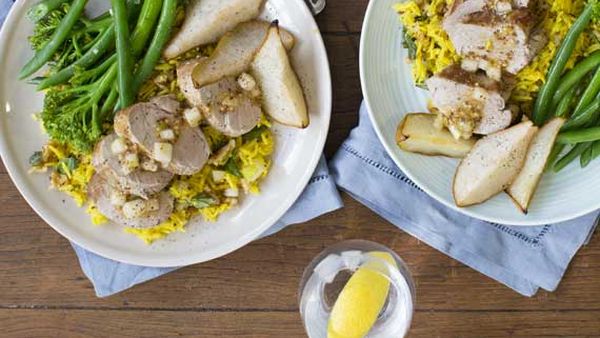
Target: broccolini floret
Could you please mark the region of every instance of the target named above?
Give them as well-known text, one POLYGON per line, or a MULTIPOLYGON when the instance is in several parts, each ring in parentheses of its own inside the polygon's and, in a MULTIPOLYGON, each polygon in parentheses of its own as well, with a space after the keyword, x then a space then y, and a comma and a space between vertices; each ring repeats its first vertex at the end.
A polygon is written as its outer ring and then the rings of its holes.
POLYGON ((60 85, 49 88, 46 93, 43 110, 40 115, 44 128, 51 138, 60 142, 69 144, 80 152, 89 152, 101 136, 103 131, 103 124, 107 119, 112 111, 112 105, 110 110, 102 108, 105 102, 111 95, 116 75, 116 67, 112 66, 102 75, 85 85, 60 85))

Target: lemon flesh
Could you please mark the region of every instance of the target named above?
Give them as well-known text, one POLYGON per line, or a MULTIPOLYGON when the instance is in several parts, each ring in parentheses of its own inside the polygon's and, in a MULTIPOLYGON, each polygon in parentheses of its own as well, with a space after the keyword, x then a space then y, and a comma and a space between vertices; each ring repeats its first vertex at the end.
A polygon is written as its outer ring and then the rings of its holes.
MULTIPOLYGON (((335 303, 328 322, 328 338, 361 338, 367 335, 375 323, 385 303, 388 296, 390 285, 390 281, 377 270, 381 270, 385 271, 382 266, 377 267, 382 263, 370 262, 360 267, 351 277, 340 293, 335 303)), ((383 252, 369 252, 368 255, 377 258, 382 259, 396 267, 396 263, 393 257, 389 253, 383 252)))

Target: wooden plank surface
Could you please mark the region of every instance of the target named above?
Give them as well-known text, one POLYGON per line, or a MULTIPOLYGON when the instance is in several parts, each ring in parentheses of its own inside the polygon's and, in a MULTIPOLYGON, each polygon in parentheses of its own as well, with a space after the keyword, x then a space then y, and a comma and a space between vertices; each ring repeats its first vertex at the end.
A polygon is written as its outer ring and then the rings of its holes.
MULTIPOLYGON (((184 337, 258 337, 262 338, 303 337, 304 333, 299 314, 295 312, 238 312, 234 311, 220 312, 145 310, 125 310, 113 311, 82 309, 30 309, 4 310, 0 309, 0 320, 3 324, 3 337, 99 337, 165 337, 169 336, 184 337)), ((547 312, 543 311, 518 312, 510 311, 488 312, 428 311, 417 311, 414 320, 414 327, 409 336, 414 337, 529 337, 598 337, 597 322, 600 311, 547 312)))
POLYGON ((380 242, 394 249, 408 262, 417 284, 418 308, 424 310, 571 310, 600 309, 600 237, 596 237, 590 245, 579 253, 560 288, 556 293, 542 293, 536 298, 528 299, 518 295, 509 289, 434 250, 395 228, 345 195, 346 208, 308 223, 292 227, 272 237, 261 240, 219 260, 185 268, 107 299, 96 299, 89 283, 77 267, 77 260, 68 242, 56 234, 34 215, 2 218, 4 226, 0 238, 0 254, 1 306, 19 305, 25 307, 51 306, 56 307, 69 307, 84 306, 110 308, 124 307, 129 308, 216 309, 249 309, 266 308, 274 310, 294 310, 297 306, 297 286, 301 273, 310 260, 325 247, 343 239, 360 238, 380 242), (155 290, 168 290, 157 295, 155 290))
MULTIPOLYGON (((20 196, 10 180, 4 167, 0 165, 0 316, 1 336, 20 337, 120 336, 131 337, 143 336, 300 337, 304 335, 297 307, 297 288, 302 271, 314 256, 327 246, 342 240, 359 238, 376 241, 389 246, 401 255, 413 272, 417 287, 417 308, 411 337, 441 337, 566 336, 571 337, 600 336, 600 240, 598 236, 576 256, 559 289, 553 293, 541 292, 534 298, 522 297, 500 284, 441 254, 396 228, 345 195, 346 208, 307 223, 291 227, 274 236, 261 240, 213 262, 187 267, 104 300, 96 298, 90 284, 81 271, 68 242, 40 220, 20 196)), ((358 67, 358 48, 363 14, 367 4, 366 0, 328 0, 328 7, 318 20, 328 49, 334 87, 334 110, 326 153, 331 156, 357 121, 357 108, 361 101, 358 67)))

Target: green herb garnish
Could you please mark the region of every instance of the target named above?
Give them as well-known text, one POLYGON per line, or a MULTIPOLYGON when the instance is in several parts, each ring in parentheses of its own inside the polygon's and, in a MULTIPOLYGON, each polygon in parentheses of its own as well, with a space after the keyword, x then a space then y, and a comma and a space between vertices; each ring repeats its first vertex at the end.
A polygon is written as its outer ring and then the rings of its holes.
POLYGON ((200 193, 194 197, 189 201, 190 205, 198 209, 200 209, 215 205, 219 202, 218 201, 217 199, 205 193, 200 193))

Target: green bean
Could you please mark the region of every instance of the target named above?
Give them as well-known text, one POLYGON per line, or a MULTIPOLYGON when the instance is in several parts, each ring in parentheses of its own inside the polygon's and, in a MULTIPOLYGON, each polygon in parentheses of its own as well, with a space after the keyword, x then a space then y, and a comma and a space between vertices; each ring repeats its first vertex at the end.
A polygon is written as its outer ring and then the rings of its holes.
MULTIPOLYGON (((102 76, 94 95, 92 99, 94 102, 98 102, 104 94, 108 91, 110 97, 110 91, 109 87, 113 85, 116 77, 118 69, 117 64, 113 64, 106 73, 102 76)), ((96 134, 100 135, 101 131, 97 130, 101 124, 103 118, 102 113, 98 111, 98 107, 95 105, 92 112, 93 113, 92 118, 94 122, 94 127, 96 134)))
POLYGON ((156 0, 151 1, 145 1, 142 6, 140 14, 135 28, 131 36, 133 55, 136 56, 142 52, 152 32, 157 19, 158 19, 162 5, 162 1, 156 0))
MULTIPOLYGON (((582 154, 580 160, 581 167, 583 168, 587 167, 590 163, 600 156, 600 140, 596 140, 598 141, 593 142, 589 148, 583 153, 582 154)), ((600 126, 599 120, 595 121, 595 125, 600 126)))
POLYGON ((562 144, 554 144, 553 148, 547 160, 546 165, 546 170, 550 170, 554 165, 558 157, 562 152, 564 149, 566 145, 562 144))
MULTIPOLYGON (((130 21, 136 19, 141 7, 141 1, 139 0, 127 0, 127 7, 128 17, 130 21)), ((105 19, 110 18, 112 22, 112 16, 111 11, 107 11, 95 17, 90 21, 94 22, 101 21, 105 19)))
POLYGON ((552 103, 557 104, 563 96, 567 93, 569 89, 573 87, 584 77, 590 72, 596 68, 600 65, 600 51, 596 51, 578 63, 570 70, 564 75, 560 78, 560 82, 557 86, 556 92, 554 94, 552 99, 552 103))
POLYGON ((94 99, 97 101, 108 91, 110 86, 113 86, 115 78, 117 77, 118 67, 114 62, 103 76, 102 76, 97 88, 94 99))
POLYGON ((113 20, 112 16, 108 16, 98 20, 94 20, 86 24, 86 26, 76 32, 101 32, 105 30, 106 28, 112 24, 114 20, 113 20))
POLYGON ((112 54, 112 55, 105 59, 97 66, 91 69, 78 72, 75 72, 74 76, 69 79, 69 83, 72 85, 83 85, 87 83, 91 82, 100 77, 108 71, 113 65, 116 61, 117 57, 116 54, 112 54))
POLYGON ((577 91, 577 87, 573 86, 560 101, 556 109, 555 114, 556 117, 564 117, 567 113, 572 104, 572 102, 574 98, 577 91))
MULTIPOLYGON (((43 90, 56 85, 67 82, 74 74, 76 69, 81 68, 86 69, 94 64, 108 51, 114 49, 115 36, 115 32, 113 20, 109 13, 107 12, 98 18, 102 17, 102 21, 110 18, 109 27, 105 29, 103 33, 99 35, 96 39, 97 40, 87 52, 78 60, 66 68, 41 81, 38 85, 37 90, 43 90)), ((128 1, 127 6, 128 15, 131 18, 135 12, 140 10, 134 1, 128 1)), ((132 44, 136 43, 137 39, 132 37, 132 44)), ((143 3, 157 3, 154 1, 147 1, 143 3)), ((135 48, 133 50, 135 53, 135 48)))
POLYGON ((584 168, 588 166, 591 161, 591 155, 593 148, 594 147, 589 147, 581 154, 580 159, 580 164, 581 168, 584 168))
MULTIPOLYGON (((164 0, 159 21, 153 38, 141 63, 135 75, 133 88, 136 93, 143 83, 147 81, 153 72, 156 64, 160 58, 164 46, 168 41, 170 37, 172 28, 176 17, 176 12, 177 0, 164 0)), ((120 107, 124 107, 121 101, 120 107)))
POLYGON ((555 164, 553 168, 554 172, 559 172, 576 159, 584 152, 585 152, 587 148, 591 146, 591 143, 582 143, 578 144, 574 147, 564 156, 555 164))
POLYGON ((106 115, 107 114, 112 112, 113 108, 116 103, 118 99, 118 91, 117 86, 113 85, 110 92, 108 96, 104 102, 101 109, 101 117, 102 121, 107 120, 106 115))
POLYGON ((573 114, 573 116, 563 125, 562 130, 568 130, 580 127, 583 127, 596 120, 600 115, 600 97, 597 97, 592 103, 577 114, 573 114))
POLYGON ((591 127, 591 128, 569 131, 559 134, 557 141, 558 143, 567 144, 573 144, 591 142, 595 141, 600 140, 600 127, 591 127))
MULTIPOLYGON (((137 19, 141 9, 142 3, 141 5, 141 0, 127 0, 126 8, 127 10, 128 16, 128 20, 130 24, 130 26, 132 26, 136 19, 137 19)), ((147 1, 142 1, 145 2, 147 1)))
POLYGON ((27 15, 28 19, 32 21, 32 22, 36 22, 45 17, 49 13, 54 10, 60 7, 64 3, 69 1, 67 0, 44 0, 39 2, 28 10, 27 15))
POLYGON ((116 45, 117 53, 118 72, 119 98, 123 107, 127 107, 134 102, 134 93, 132 89, 133 60, 133 56, 131 52, 130 43, 129 24, 128 24, 125 0, 111 0, 112 8, 115 24, 116 45))
POLYGON ((91 74, 99 75, 97 74, 99 73, 103 73, 109 70, 112 66, 117 60, 117 55, 115 54, 111 54, 110 56, 105 59, 102 63, 95 68, 91 70, 87 70, 86 72, 91 72, 91 74))
MULTIPOLYGON (((126 6, 128 15, 128 19, 131 24, 136 20, 140 11, 141 5, 142 0, 127 0, 126 6)), ((112 11, 106 11, 100 15, 95 17, 91 21, 92 23, 102 21, 108 18, 112 23, 113 17, 112 11)))
POLYGON ((548 107, 551 103, 555 91, 559 85, 560 77, 569 59, 572 54, 579 36, 588 25, 593 15, 595 4, 592 0, 586 6, 578 18, 571 27, 565 37, 551 64, 547 74, 546 82, 542 87, 536 99, 532 116, 534 122, 538 125, 542 125, 548 117, 548 107))
POLYGON ((600 67, 598 67, 595 72, 590 82, 583 93, 578 103, 575 108, 573 116, 575 116, 586 107, 597 97, 600 92, 600 67))
POLYGON ((111 11, 107 11, 91 19, 92 22, 95 22, 102 21, 107 18, 111 18, 112 16, 110 12, 111 11))
POLYGON ((114 37, 115 31, 112 26, 105 31, 91 49, 86 52, 82 57, 72 64, 47 78, 40 82, 37 87, 37 91, 46 89, 52 86, 67 82, 74 74, 76 69, 81 68, 86 68, 91 66, 101 58, 106 52, 114 47, 114 37))
POLYGON ((53 34, 49 42, 45 44, 43 48, 39 51, 36 54, 22 69, 19 75, 19 79, 23 79, 31 75, 41 68, 45 63, 51 59, 55 52, 59 49, 62 44, 70 35, 71 30, 78 20, 84 10, 87 0, 74 0, 73 4, 53 34))
POLYGON ((582 167, 585 167, 590 163, 599 157, 600 157, 600 141, 595 141, 592 145, 589 149, 589 150, 585 152, 582 155, 581 161, 582 167), (584 160, 584 156, 585 154, 585 158, 584 160))

